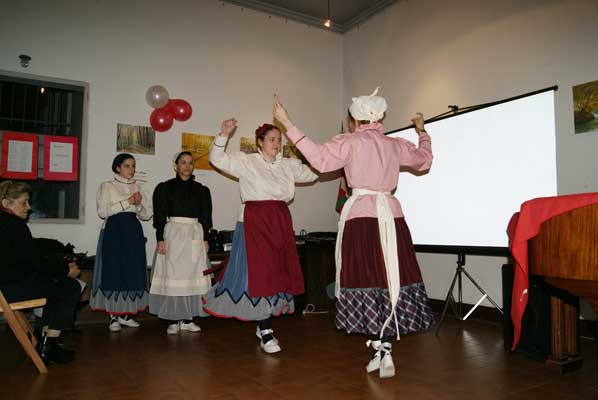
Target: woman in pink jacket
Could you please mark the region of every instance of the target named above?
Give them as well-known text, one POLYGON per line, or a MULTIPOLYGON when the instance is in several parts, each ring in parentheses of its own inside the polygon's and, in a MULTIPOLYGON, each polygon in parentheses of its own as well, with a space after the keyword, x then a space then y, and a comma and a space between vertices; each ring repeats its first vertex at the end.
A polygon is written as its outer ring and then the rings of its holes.
POLYGON ((371 336, 367 343, 375 353, 366 368, 368 373, 378 370, 381 378, 393 377, 395 373, 391 352, 393 336, 430 329, 434 322, 410 234, 398 200, 390 193, 396 188, 401 167, 408 167, 417 171, 425 171, 430 168, 432 160, 431 140, 424 128, 423 115, 418 113, 412 121, 419 136, 418 147, 404 138, 392 138, 385 136, 381 122, 387 107, 385 99, 377 95, 377 89, 372 95, 353 98, 349 111, 356 124, 356 131, 352 135, 338 134, 321 146, 311 140, 292 124, 285 109, 276 96, 273 116, 285 126, 287 135, 315 169, 321 172, 343 169, 352 194, 345 204, 341 213, 336 248, 336 286, 337 308, 336 327, 351 333, 361 333, 371 336))

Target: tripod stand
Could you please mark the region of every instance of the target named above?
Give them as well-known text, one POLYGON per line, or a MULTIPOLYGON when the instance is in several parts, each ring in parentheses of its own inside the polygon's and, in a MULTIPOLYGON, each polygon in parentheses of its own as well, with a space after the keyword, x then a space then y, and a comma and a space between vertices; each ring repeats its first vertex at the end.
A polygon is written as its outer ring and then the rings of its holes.
POLYGON ((458 254, 457 265, 453 279, 445 300, 442 314, 436 330, 436 334, 437 336, 441 327, 449 305, 450 305, 456 318, 460 321, 465 321, 481 303, 486 297, 503 316, 503 312, 497 304, 471 276, 465 269, 465 254, 458 254), (462 295, 462 274, 464 274, 469 280, 483 295, 478 301, 464 317, 462 311, 463 306, 462 295), (456 302, 453 294, 454 288, 457 282, 458 294, 458 302, 456 302))

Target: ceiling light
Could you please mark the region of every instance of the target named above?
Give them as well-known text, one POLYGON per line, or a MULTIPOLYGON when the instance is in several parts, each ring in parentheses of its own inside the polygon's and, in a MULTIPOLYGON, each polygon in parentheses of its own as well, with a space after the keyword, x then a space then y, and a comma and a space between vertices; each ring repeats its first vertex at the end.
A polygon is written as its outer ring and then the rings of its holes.
POLYGON ((328 0, 327 4, 328 8, 327 18, 324 22, 324 26, 327 28, 330 28, 332 24, 332 23, 330 15, 330 0, 328 0))

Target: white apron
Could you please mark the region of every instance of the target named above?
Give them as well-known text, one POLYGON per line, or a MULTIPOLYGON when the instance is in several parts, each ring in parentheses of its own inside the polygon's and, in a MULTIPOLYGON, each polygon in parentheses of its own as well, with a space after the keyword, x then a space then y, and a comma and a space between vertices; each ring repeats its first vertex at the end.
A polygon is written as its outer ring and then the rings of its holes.
POLYGON ((166 245, 166 255, 157 254, 151 283, 150 294, 173 296, 195 296, 205 294, 211 287, 210 277, 202 274, 208 267, 208 260, 204 245, 203 228, 196 218, 171 217, 165 227, 164 238, 166 245))
POLYGON ((398 339, 400 338, 399 329, 395 308, 400 294, 400 280, 396 231, 394 219, 388 199, 391 194, 388 192, 382 192, 365 189, 353 188, 352 194, 343 206, 338 225, 338 230, 335 253, 336 269, 336 277, 335 294, 337 298, 340 297, 340 278, 342 266, 342 241, 345 223, 350 210, 358 197, 365 195, 376 195, 377 216, 379 228, 380 240, 386 271, 389 293, 391 304, 391 312, 382 327, 380 335, 382 334, 390 322, 394 319, 398 339))

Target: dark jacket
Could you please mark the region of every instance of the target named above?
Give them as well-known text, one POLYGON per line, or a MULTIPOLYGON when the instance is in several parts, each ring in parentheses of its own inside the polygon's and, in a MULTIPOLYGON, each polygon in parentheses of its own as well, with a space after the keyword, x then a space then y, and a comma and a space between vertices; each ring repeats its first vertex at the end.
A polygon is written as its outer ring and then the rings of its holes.
POLYGON ((186 181, 177 177, 161 183, 155 189, 153 195, 153 224, 156 229, 156 233, 157 241, 164 241, 164 228, 169 217, 180 217, 197 218, 203 228, 204 240, 208 241, 208 235, 209 231, 212 227, 212 207, 211 194, 209 189, 192 178, 186 181))
POLYGON ((50 262, 46 260, 42 264, 40 255, 26 221, 19 217, 10 213, 0 209, 0 284, 7 284, 21 282, 26 280, 37 273, 41 273, 49 275, 61 275, 65 276, 68 272, 67 263, 63 260, 54 260, 50 262))

